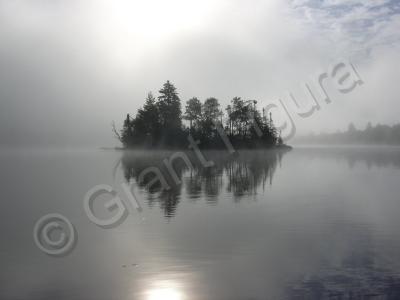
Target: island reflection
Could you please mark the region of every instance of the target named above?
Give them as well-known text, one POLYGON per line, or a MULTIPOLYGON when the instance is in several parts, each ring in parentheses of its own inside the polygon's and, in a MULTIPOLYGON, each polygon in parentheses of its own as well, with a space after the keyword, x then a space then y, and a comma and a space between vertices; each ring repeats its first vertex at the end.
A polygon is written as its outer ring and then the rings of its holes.
POLYGON ((245 196, 256 194, 258 188, 264 188, 268 185, 272 185, 274 175, 284 156, 287 151, 283 150, 246 150, 231 154, 226 151, 206 151, 202 153, 207 162, 212 162, 213 166, 206 166, 194 152, 187 151, 183 154, 189 159, 190 163, 179 157, 172 158, 176 152, 168 151, 124 151, 121 161, 125 180, 138 185, 140 189, 146 191, 148 204, 152 206, 157 202, 163 210, 166 217, 173 217, 181 198, 184 189, 187 198, 195 200, 204 197, 209 204, 216 204, 222 191, 232 195, 232 200, 238 202, 245 196), (150 169, 159 169, 158 177, 153 171, 145 171, 150 169), (167 167, 166 160, 171 162, 172 169, 167 167))

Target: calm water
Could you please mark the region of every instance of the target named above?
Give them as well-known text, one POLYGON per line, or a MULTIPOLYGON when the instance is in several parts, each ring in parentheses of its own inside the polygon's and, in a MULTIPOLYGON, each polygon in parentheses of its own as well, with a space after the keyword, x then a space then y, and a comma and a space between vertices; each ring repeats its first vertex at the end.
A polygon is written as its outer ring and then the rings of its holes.
MULTIPOLYGON (((78 150, 62 151, 51 150, 19 151, 4 150, 0 151, 2 197, 0 263, 0 299, 150 299, 154 300, 207 299, 400 299, 400 148, 297 148, 289 152, 244 151, 234 156, 222 151, 204 153, 206 159, 215 162, 213 167, 204 167, 193 154, 188 156, 192 169, 178 159, 173 166, 178 184, 161 160, 171 156, 173 152, 130 152, 78 150), (83 199, 87 192, 98 184, 112 185, 124 203, 129 203, 121 188, 123 182, 129 182, 140 210, 125 204, 130 213, 113 228, 99 227, 90 221, 83 208, 83 199), (69 219, 75 228, 78 239, 75 246, 68 255, 57 257, 46 255, 34 244, 33 229, 37 219, 49 213, 60 213, 69 219), (169 190, 160 190, 161 185, 146 186, 155 174, 144 176, 142 184, 137 181, 147 167, 156 167, 165 180, 169 190)), ((103 218, 110 218, 116 211, 106 211, 103 204, 110 199, 102 195, 93 207, 94 212, 103 218)), ((60 233, 55 230, 50 237, 58 238, 60 233)))

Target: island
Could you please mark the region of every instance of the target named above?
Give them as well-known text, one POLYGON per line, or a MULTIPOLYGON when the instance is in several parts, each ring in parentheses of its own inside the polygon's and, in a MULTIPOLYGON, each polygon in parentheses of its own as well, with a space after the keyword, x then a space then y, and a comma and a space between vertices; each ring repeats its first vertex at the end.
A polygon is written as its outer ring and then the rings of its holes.
POLYGON ((280 134, 274 125, 271 112, 268 116, 263 109, 261 113, 257 108, 257 100, 245 100, 240 97, 234 97, 223 112, 218 99, 211 97, 202 102, 195 96, 186 102, 184 114, 182 113, 181 102, 176 87, 168 80, 159 91, 157 99, 149 92, 142 107, 138 110, 134 118, 129 113, 124 120, 122 129, 118 130, 113 122, 112 129, 115 135, 122 144, 124 149, 184 149, 194 143, 199 145, 204 149, 220 149, 224 148, 245 149, 275 148, 280 149, 290 149, 291 147, 284 144, 280 134))

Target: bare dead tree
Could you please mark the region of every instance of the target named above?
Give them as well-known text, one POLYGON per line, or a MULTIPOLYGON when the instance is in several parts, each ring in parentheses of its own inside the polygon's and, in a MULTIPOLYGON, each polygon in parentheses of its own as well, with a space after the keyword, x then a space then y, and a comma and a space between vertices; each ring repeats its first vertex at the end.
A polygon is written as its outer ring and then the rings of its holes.
POLYGON ((121 142, 122 142, 122 138, 120 134, 117 130, 115 126, 115 122, 113 120, 112 123, 112 131, 117 139, 121 142))

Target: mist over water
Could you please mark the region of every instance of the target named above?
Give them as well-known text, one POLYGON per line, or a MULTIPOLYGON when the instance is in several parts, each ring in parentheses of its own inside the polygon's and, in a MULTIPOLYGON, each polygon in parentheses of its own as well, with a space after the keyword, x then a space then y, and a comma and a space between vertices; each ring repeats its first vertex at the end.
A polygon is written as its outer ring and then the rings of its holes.
POLYGON ((0 185, 1 189, 0 246, 0 300, 249 300, 400 299, 400 125, 399 121, 400 67, 400 1, 396 0, 88 0, 0 0, 0 185))
MULTIPOLYGON (((187 153, 194 167, 190 170, 183 161, 176 160, 173 166, 181 184, 176 184, 165 167, 160 169, 171 188, 164 192, 157 184, 150 188, 137 182, 138 174, 149 166, 162 166, 163 159, 171 157, 173 151, 107 151, 97 150, 0 152, 3 204, 7 212, 0 221, 3 242, 0 249, 0 260, 2 264, 0 297, 6 299, 149 299, 155 295, 170 295, 172 299, 263 299, 267 297, 282 299, 300 299, 363 298, 374 295, 383 299, 396 299, 400 294, 400 243, 398 214, 399 208, 400 149, 395 147, 380 148, 374 147, 301 147, 288 152, 260 151, 239 151, 237 155, 231 155, 226 151, 204 151, 204 157, 215 162, 214 167, 204 168, 191 151, 187 153), (83 209, 83 199, 88 190, 99 184, 109 184, 117 189, 122 182, 132 186, 142 210, 132 210, 120 225, 109 229, 101 228, 90 222, 83 209), (60 212, 73 223, 79 239, 70 255, 57 258, 46 255, 37 248, 32 239, 32 229, 38 218, 49 212, 60 212)), ((105 211, 100 200, 97 209, 105 211)))

